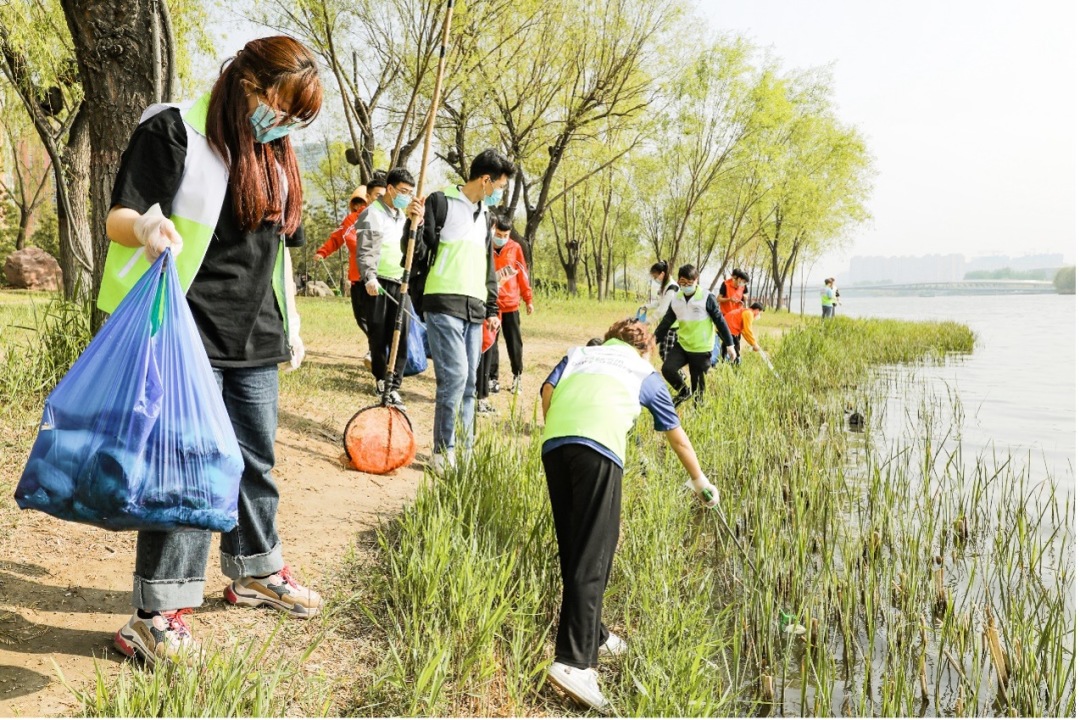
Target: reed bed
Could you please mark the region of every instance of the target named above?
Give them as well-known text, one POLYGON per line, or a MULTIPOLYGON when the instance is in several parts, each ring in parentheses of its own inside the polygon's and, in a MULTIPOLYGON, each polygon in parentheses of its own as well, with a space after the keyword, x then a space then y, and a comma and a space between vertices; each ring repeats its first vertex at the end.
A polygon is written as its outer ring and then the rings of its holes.
MULTIPOLYGON (((911 381, 909 417, 899 438, 880 434, 884 390, 873 374, 880 364, 942 362, 952 354, 970 352, 975 338, 964 326, 839 318, 825 324, 810 322, 787 333, 773 356, 779 379, 750 357, 741 368, 713 371, 706 403, 683 412, 684 423, 722 497, 718 511, 704 510, 682 488, 682 470, 644 417, 632 435, 625 474, 622 538, 605 604, 605 622, 629 641, 629 656, 601 668, 601 681, 620 714, 656 716, 797 715, 1074 715, 1075 709, 1072 494, 1046 480, 1036 484, 1019 458, 963 457, 955 437, 964 410, 911 381), (869 419, 865 433, 846 432, 845 410, 855 407, 869 419)), ((542 679, 552 648, 559 596, 557 556, 541 464, 535 401, 523 398, 510 423, 480 435, 473 464, 442 479, 427 478, 414 504, 380 533, 375 567, 355 568, 356 583, 337 611, 351 617, 355 632, 371 641, 377 670, 357 679, 348 707, 352 713, 382 715, 482 715, 575 713, 542 679)))

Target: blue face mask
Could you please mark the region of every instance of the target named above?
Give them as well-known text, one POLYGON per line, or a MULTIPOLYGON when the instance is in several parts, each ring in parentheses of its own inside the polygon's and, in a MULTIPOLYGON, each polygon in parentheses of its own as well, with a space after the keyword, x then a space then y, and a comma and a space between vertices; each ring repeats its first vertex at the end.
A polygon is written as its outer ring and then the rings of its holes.
POLYGON ((681 286, 681 290, 686 297, 692 297, 696 293, 697 289, 697 285, 690 286, 681 286))
POLYGON ((286 122, 275 125, 278 116, 276 112, 261 101, 250 117, 255 141, 259 143, 268 143, 286 136, 300 123, 286 122))
POLYGON ((397 192, 392 201, 393 207, 399 210, 403 210, 407 208, 411 200, 411 196, 405 193, 397 192))
POLYGON ((493 235, 493 242, 496 248, 500 248, 504 247, 508 241, 510 237, 501 237, 497 235, 493 235))
POLYGON ((485 204, 489 207, 497 206, 501 202, 503 195, 503 188, 496 188, 492 194, 484 199, 485 204))

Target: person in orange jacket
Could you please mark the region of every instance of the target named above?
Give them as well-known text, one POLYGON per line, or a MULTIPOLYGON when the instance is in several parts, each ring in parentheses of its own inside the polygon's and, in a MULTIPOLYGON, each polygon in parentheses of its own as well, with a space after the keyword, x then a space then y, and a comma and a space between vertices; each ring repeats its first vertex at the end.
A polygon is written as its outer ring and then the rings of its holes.
POLYGON ((720 310, 726 316, 737 308, 741 309, 745 308, 745 301, 750 298, 745 297, 748 289, 749 276, 742 270, 737 268, 732 271, 731 276, 722 283, 717 294, 720 310))
POLYGON ((368 333, 368 328, 364 303, 365 289, 360 277, 356 256, 356 222, 362 212, 386 191, 386 174, 377 170, 364 188, 367 194, 362 194, 359 187, 353 194, 349 204, 350 212, 343 220, 338 229, 332 232, 327 240, 316 252, 314 256, 317 262, 321 262, 345 245, 349 255, 349 265, 350 295, 353 313, 357 324, 366 337, 368 333))
MULTIPOLYGON (((495 270, 499 283, 498 304, 502 319, 502 334, 505 340, 513 377, 511 392, 515 394, 519 393, 523 366, 523 347, 521 331, 520 308, 523 301, 530 316, 534 310, 532 289, 529 281, 525 258, 521 245, 510 237, 512 221, 501 214, 497 214, 493 230, 493 245, 495 270)), ((498 392, 499 354, 497 343, 491 348, 492 356, 489 368, 490 392, 498 392)))
POLYGON ((748 309, 739 306, 724 315, 732 336, 736 355, 735 363, 741 358, 741 339, 744 338, 753 351, 762 353, 762 357, 766 357, 753 332, 753 322, 763 311, 763 305, 758 302, 753 302, 748 309))

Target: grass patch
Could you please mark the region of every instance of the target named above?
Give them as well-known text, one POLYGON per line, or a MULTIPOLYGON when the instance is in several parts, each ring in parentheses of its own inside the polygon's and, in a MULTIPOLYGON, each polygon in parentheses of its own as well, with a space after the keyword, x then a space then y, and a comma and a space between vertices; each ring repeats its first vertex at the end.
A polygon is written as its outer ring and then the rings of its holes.
MULTIPOLYGON (((722 491, 721 515, 706 511, 680 490, 682 471, 643 417, 630 443, 624 486, 623 536, 605 606, 606 623, 631 641, 627 659, 601 668, 601 680, 620 714, 720 716, 767 712, 869 715, 1070 715, 1075 711, 1072 525, 1053 487, 1034 496, 1018 463, 981 458, 966 461, 943 450, 956 410, 929 396, 914 412, 905 436, 876 449, 864 436, 842 433, 845 403, 856 401, 873 419, 884 400, 871 389, 875 364, 939 362, 951 353, 971 352, 974 336, 960 324, 840 319, 794 323, 773 354, 781 381, 753 362, 712 372, 707 403, 682 414, 704 466, 722 491), (792 614, 811 631, 798 639, 781 631, 780 614, 792 614), (996 653, 1010 677, 999 681, 989 659, 996 653), (722 517, 743 549, 723 530, 722 517)), ((380 715, 562 714, 573 710, 543 684, 559 599, 557 559, 537 438, 511 444, 487 431, 480 435, 475 468, 423 485, 415 503, 381 532, 375 568, 356 568, 352 602, 342 609, 376 646, 377 671, 358 680, 349 712, 380 715)))

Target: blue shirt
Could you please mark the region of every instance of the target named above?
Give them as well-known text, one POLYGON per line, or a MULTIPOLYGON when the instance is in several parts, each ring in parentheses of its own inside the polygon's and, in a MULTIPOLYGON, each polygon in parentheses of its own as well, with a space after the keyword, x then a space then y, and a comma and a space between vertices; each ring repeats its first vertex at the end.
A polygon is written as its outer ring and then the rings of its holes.
MULTIPOLYGON (((653 372, 642 384, 639 394, 639 403, 649 411, 653 418, 654 430, 664 432, 678 428, 681 424, 665 382, 659 372, 653 372)), ((550 439, 542 445, 542 455, 564 445, 577 444, 587 446, 614 462, 622 469, 623 464, 614 452, 592 439, 583 437, 571 436, 550 439)), ((543 382, 554 387, 558 385, 569 358, 564 357, 543 382)))

